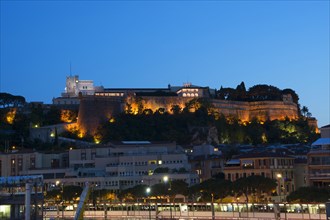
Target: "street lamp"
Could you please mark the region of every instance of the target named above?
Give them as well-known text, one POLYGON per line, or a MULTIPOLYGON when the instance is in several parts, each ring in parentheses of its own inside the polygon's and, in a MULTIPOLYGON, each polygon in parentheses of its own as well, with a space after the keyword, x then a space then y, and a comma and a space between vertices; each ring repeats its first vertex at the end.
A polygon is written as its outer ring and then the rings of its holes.
POLYGON ((152 188, 148 187, 146 189, 147 198, 149 201, 149 220, 151 220, 151 212, 150 208, 151 208, 150 204, 150 200, 149 195, 151 191, 151 189, 152 188))
POLYGON ((214 195, 215 194, 211 193, 211 205, 212 219, 213 220, 215 219, 215 215, 214 204, 214 195))
POLYGON ((146 192, 148 196, 151 191, 151 188, 149 187, 147 187, 146 192))
MULTIPOLYGON (((171 184, 170 180, 168 176, 164 176, 163 179, 163 180, 166 185, 168 181, 169 182, 169 186, 168 191, 172 190, 171 189, 171 184)), ((170 209, 170 218, 171 220, 173 216, 172 215, 172 207, 171 198, 169 194, 170 209)))
POLYGON ((282 174, 280 173, 279 172, 276 176, 278 180, 279 190, 280 203, 282 200, 282 195, 281 197, 282 192, 281 194, 282 188, 281 184, 282 174))
POLYGON ((58 188, 59 184, 61 187, 61 195, 62 209, 62 220, 64 217, 64 197, 63 199, 64 193, 64 185, 63 181, 62 184, 58 179, 55 183, 55 184, 58 188))

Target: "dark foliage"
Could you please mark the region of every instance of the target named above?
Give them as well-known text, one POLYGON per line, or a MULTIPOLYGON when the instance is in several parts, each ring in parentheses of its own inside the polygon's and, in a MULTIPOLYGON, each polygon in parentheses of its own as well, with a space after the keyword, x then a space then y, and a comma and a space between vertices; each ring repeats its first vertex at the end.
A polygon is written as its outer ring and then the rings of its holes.
POLYGON ((307 187, 302 187, 297 190, 291 193, 287 197, 287 201, 290 202, 328 202, 330 197, 330 190, 329 188, 325 189, 326 188, 307 187))
MULTIPOLYGON (((61 118, 61 110, 53 106, 50 108, 45 108, 40 104, 35 104, 25 105, 25 98, 21 96, 16 96, 6 93, 0 93, 0 151, 4 151, 6 146, 6 148, 14 146, 17 148, 34 148, 37 150, 59 150, 62 148, 53 143, 43 143, 37 140, 29 140, 29 131, 31 127, 39 126, 44 126, 62 123, 61 118), (7 117, 9 113, 12 113, 13 120, 9 124, 7 117)), ((72 111, 72 117, 76 118, 77 113, 74 111, 72 111)))
POLYGON ((17 96, 7 93, 0 93, 0 108, 16 107, 20 107, 25 105, 26 102, 24 97, 22 96, 17 96))
POLYGON ((46 196, 47 199, 54 199, 58 202, 61 202, 62 200, 67 201, 71 201, 75 198, 80 196, 82 192, 83 189, 79 186, 70 185, 66 186, 63 186, 63 187, 60 185, 53 189, 54 190, 47 191, 46 196))
MULTIPOLYGON (((252 175, 254 176, 250 176, 242 178, 237 179, 233 184, 233 191, 238 195, 236 196, 244 195, 246 199, 246 201, 249 201, 249 195, 257 195, 256 198, 260 200, 262 197, 262 192, 266 193, 271 194, 271 191, 274 190, 277 185, 276 180, 269 178, 257 175, 252 175)), ((256 201, 259 202, 261 201, 256 201)))
POLYGON ((201 128, 206 128, 215 127, 218 133, 218 137, 220 144, 252 144, 256 145, 260 144, 279 143, 289 144, 296 143, 311 143, 316 140, 319 136, 314 129, 309 126, 306 118, 302 117, 297 120, 277 120, 262 122, 255 119, 248 123, 243 123, 235 118, 226 117, 222 116, 218 117, 208 111, 208 108, 200 108, 194 112, 189 112, 190 105, 187 104, 185 109, 180 113, 171 114, 165 113, 161 114, 157 113, 139 114, 135 115, 123 113, 117 116, 114 122, 108 122, 102 125, 98 132, 103 137, 102 140, 105 143, 111 140, 139 140, 162 141, 175 141, 180 144, 187 145, 191 143, 196 132, 199 132, 199 136, 203 142, 207 142, 208 133, 203 133, 201 128))
POLYGON ((272 101, 279 101, 283 100, 283 95, 287 95, 290 94, 294 103, 298 104, 299 97, 298 96, 295 91, 291 89, 287 89, 281 90, 278 88, 274 86, 268 85, 256 85, 248 89, 248 91, 246 90, 244 82, 241 83, 241 84, 236 87, 236 89, 232 88, 225 88, 221 87, 217 92, 216 96, 218 99, 236 101, 267 101, 265 100, 272 101))

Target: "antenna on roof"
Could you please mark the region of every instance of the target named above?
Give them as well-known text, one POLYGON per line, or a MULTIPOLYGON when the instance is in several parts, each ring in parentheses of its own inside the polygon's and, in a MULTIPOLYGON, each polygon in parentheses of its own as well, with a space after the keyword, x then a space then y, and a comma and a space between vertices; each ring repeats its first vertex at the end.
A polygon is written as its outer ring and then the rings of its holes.
POLYGON ((72 76, 71 65, 71 60, 70 63, 70 78, 72 76))

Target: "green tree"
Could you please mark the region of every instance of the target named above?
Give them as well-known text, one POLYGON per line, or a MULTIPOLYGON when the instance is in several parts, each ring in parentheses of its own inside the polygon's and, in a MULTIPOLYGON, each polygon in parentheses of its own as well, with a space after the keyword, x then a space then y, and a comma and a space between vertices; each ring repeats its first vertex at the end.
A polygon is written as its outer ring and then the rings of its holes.
POLYGON ((131 188, 126 189, 119 192, 118 195, 117 195, 120 200, 131 201, 129 200, 137 201, 142 198, 146 196, 146 189, 147 187, 148 186, 140 184, 142 185, 137 185, 131 188))
POLYGON ((247 98, 247 93, 246 88, 244 82, 240 82, 242 83, 236 87, 237 95, 237 100, 240 101, 245 101, 249 98, 247 98))
POLYGON ((167 167, 159 167, 154 170, 154 174, 164 173, 168 173, 169 172, 169 168, 167 167))
POLYGON ((235 100, 233 101, 237 100, 238 96, 238 93, 236 89, 230 88, 225 88, 221 87, 219 91, 217 93, 217 98, 221 99, 222 100, 235 100))
POLYGON ((2 108, 13 107, 17 107, 24 106, 26 103, 25 98, 22 96, 17 96, 7 93, 0 93, 0 108, 2 105, 2 108))
POLYGON ((165 183, 158 183, 152 186, 151 195, 156 197, 158 198, 160 198, 164 197, 169 196, 169 191, 170 193, 169 186, 165 183))
POLYGON ((244 194, 247 203, 249 203, 249 196, 256 194, 256 198, 258 199, 262 198, 261 195, 262 192, 269 194, 271 193, 271 191, 275 189, 277 185, 276 180, 275 180, 265 177, 258 175, 252 175, 254 176, 245 177, 237 179, 233 184, 233 188, 235 193, 239 196, 244 194))
POLYGON ((294 90, 290 89, 284 89, 283 91, 282 89, 282 94, 285 95, 290 94, 292 98, 292 101, 297 104, 298 104, 299 98, 299 97, 294 90))
POLYGON ((188 185, 185 181, 181 180, 173 180, 169 182, 169 188, 170 186, 169 194, 173 201, 176 195, 180 194, 186 196, 188 195, 188 185))
POLYGON ((180 106, 178 105, 172 105, 171 108, 172 113, 178 115, 176 114, 180 114, 182 110, 180 106))
POLYGON ((220 200, 220 202, 226 197, 231 194, 232 188, 232 182, 221 178, 211 178, 201 183, 199 187, 200 191, 203 192, 204 197, 205 201, 211 201, 212 195, 216 200, 220 200))
POLYGON ((290 202, 299 202, 310 203, 314 202, 321 203, 328 202, 328 201, 330 197, 330 189, 328 188, 307 187, 302 187, 297 190, 291 193, 287 196, 287 201, 290 202))
POLYGON ((126 107, 125 110, 126 108, 125 113, 128 114, 133 114, 132 107, 132 105, 128 103, 126 103, 126 107))
POLYGON ((252 101, 274 100, 282 100, 282 91, 276 87, 269 85, 256 85, 250 88, 249 88, 248 92, 249 100, 252 101))
POLYGON ((306 117, 309 112, 309 111, 308 107, 304 106, 303 106, 301 110, 302 115, 305 117, 306 117))
POLYGON ((60 201, 73 201, 73 199, 80 196, 82 192, 82 188, 80 186, 70 185, 65 186, 65 185, 62 187, 60 186, 51 190, 46 192, 46 199, 54 199, 60 201))
POLYGON ((61 118, 61 113, 60 109, 57 108, 53 106, 47 111, 44 111, 42 108, 40 114, 43 119, 43 125, 49 125, 58 124, 62 123, 61 118))
POLYGON ((249 138, 250 142, 250 144, 259 144, 264 142, 262 138, 262 137, 265 132, 264 127, 255 117, 246 127, 246 133, 249 138))
POLYGON ((64 186, 63 189, 63 199, 66 201, 71 201, 75 198, 80 196, 82 192, 82 187, 73 185, 67 185, 69 186, 64 186))

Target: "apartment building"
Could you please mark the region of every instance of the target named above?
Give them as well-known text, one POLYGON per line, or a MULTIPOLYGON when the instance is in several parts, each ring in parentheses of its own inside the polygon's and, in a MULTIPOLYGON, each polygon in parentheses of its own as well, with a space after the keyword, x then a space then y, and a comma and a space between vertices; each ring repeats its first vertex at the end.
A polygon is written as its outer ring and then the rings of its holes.
POLYGON ((287 195, 296 189, 295 185, 294 168, 294 162, 295 158, 284 154, 271 152, 262 152, 260 153, 249 153, 238 156, 233 159, 228 161, 225 165, 224 170, 225 177, 227 180, 234 181, 240 178, 255 175, 259 175, 270 178, 275 179, 278 183, 277 190, 277 195, 285 196, 287 195))
POLYGON ((320 129, 321 134, 321 138, 320 138, 312 144, 312 150, 308 154, 308 180, 310 186, 323 187, 330 187, 330 125, 326 125, 320 129))
POLYGON ((42 166, 42 154, 39 153, 32 150, 28 150, 20 151, 14 149, 9 151, 5 153, 0 153, 0 176, 3 177, 12 176, 16 176, 21 175, 21 173, 25 171, 30 169, 34 169, 42 166))
POLYGON ((212 177, 218 174, 223 172, 224 163, 224 159, 223 158, 222 153, 218 148, 211 145, 200 145, 198 146, 194 146, 190 153, 189 151, 188 153, 189 157, 189 161, 191 165, 193 170, 195 170, 199 177, 201 182, 211 178, 212 177))

